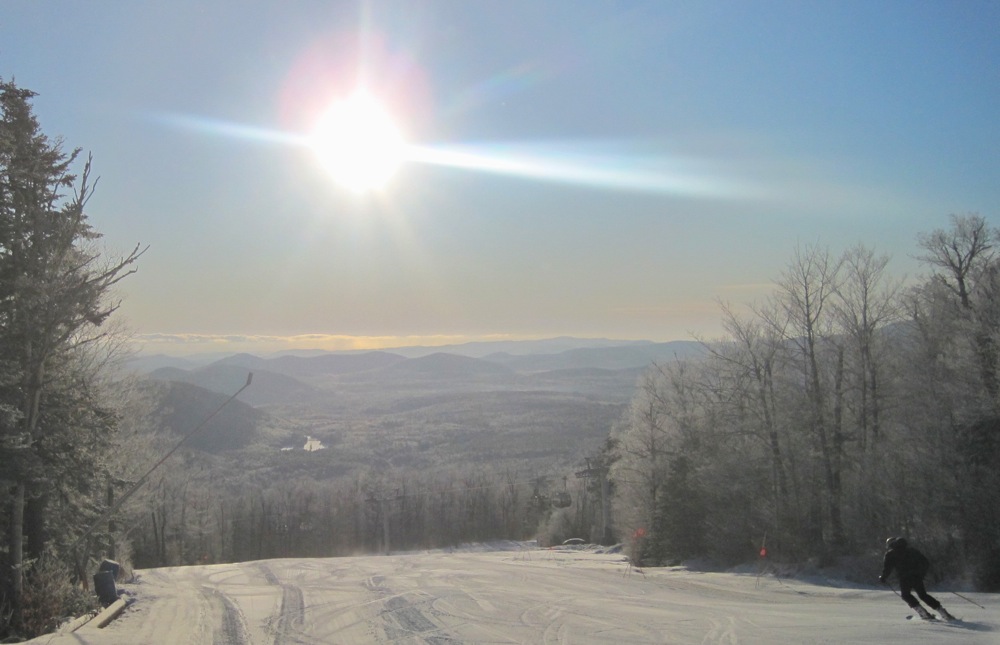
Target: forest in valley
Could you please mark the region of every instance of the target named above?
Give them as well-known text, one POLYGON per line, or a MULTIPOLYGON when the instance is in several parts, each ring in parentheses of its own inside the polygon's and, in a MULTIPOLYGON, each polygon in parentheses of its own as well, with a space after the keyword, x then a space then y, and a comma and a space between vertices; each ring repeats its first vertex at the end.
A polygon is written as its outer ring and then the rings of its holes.
POLYGON ((979 214, 954 215, 913 242, 926 274, 907 282, 889 273, 889 258, 864 245, 836 251, 818 244, 794 248, 769 297, 748 307, 719 303, 725 336, 702 340, 702 351, 652 363, 625 397, 558 392, 536 380, 537 393, 509 398, 462 389, 463 408, 426 406, 427 415, 397 404, 362 408, 383 421, 370 428, 359 419, 330 433, 344 442, 327 450, 360 456, 346 465, 309 452, 281 453, 273 440, 302 426, 276 428, 266 406, 227 409, 246 432, 238 447, 178 442, 190 428, 164 430, 164 421, 194 395, 164 403, 179 392, 123 372, 127 335, 116 327, 114 286, 133 272, 142 247, 114 257, 98 251, 84 208, 93 189, 89 160, 77 176, 78 155, 43 135, 30 107, 32 93, 5 82, 0 87, 0 507, 0 634, 36 635, 52 628, 58 619, 94 605, 88 583, 102 558, 118 560, 126 569, 294 556, 317 557, 442 547, 500 539, 536 539, 544 546, 572 538, 624 545, 634 563, 652 566, 699 560, 724 566, 756 560, 763 545, 774 561, 834 564, 846 558, 871 558, 889 535, 905 535, 933 558, 936 575, 967 581, 983 590, 1000 590, 1000 410, 1000 231, 979 214), (494 420, 479 435, 457 410, 494 420), (550 432, 586 433, 586 442, 545 436, 550 432), (574 416, 560 426, 552 416, 574 416))

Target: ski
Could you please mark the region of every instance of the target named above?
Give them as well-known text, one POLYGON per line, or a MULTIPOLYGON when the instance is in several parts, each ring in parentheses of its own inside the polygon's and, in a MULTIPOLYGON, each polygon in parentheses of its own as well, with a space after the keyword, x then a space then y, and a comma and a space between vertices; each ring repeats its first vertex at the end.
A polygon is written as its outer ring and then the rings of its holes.
POLYGON ((959 626, 963 625, 963 620, 961 618, 955 617, 951 620, 942 618, 938 616, 933 615, 925 619, 916 614, 906 615, 906 620, 922 620, 926 622, 933 622, 950 625, 959 626))

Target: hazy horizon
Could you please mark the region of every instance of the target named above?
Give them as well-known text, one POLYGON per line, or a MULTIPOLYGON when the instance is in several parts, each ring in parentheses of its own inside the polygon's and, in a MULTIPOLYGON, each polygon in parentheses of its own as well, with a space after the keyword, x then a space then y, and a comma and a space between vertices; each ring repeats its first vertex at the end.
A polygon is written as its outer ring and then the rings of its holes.
POLYGON ((230 337, 223 339, 202 338, 193 342, 182 340, 169 340, 145 344, 138 341, 132 345, 135 358, 145 358, 162 355, 177 358, 198 358, 222 356, 244 353, 265 357, 289 354, 330 353, 359 353, 371 351, 386 351, 429 350, 454 348, 493 347, 502 348, 511 345, 523 345, 527 347, 551 346, 553 352, 573 348, 625 346, 637 344, 654 344, 680 342, 696 342, 692 339, 677 339, 666 341, 659 341, 648 339, 587 338, 564 335, 550 337, 528 338, 493 337, 472 340, 435 338, 438 342, 417 342, 425 339, 411 339, 415 342, 407 343, 399 338, 400 344, 388 344, 376 346, 343 346, 325 347, 305 344, 295 345, 282 339, 270 339, 230 337))

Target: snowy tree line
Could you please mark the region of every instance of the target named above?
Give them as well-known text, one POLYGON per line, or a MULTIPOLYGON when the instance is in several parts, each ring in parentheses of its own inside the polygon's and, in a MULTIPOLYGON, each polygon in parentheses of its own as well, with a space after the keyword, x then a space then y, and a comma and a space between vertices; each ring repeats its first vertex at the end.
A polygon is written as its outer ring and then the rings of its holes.
POLYGON ((664 563, 704 555, 731 562, 752 559, 765 542, 771 556, 790 560, 872 552, 891 534, 908 534, 932 551, 940 568, 971 577, 985 588, 1000 588, 1000 506, 997 502, 1000 425, 997 370, 1000 335, 1000 262, 995 249, 1000 233, 977 214, 951 216, 950 227, 919 236, 917 253, 929 272, 919 283, 907 285, 888 274, 888 257, 860 244, 838 255, 819 245, 797 248, 770 296, 743 314, 722 303, 725 337, 706 343, 706 359, 657 365, 642 378, 626 418, 613 432, 612 466, 619 533, 645 562, 664 563))
POLYGON ((133 506, 128 535, 129 560, 137 567, 241 561, 281 557, 323 557, 440 548, 498 540, 528 540, 538 537, 544 546, 572 537, 589 538, 590 527, 599 511, 599 500, 579 481, 568 487, 568 506, 558 509, 546 488, 538 495, 531 479, 521 478, 515 470, 457 468, 442 472, 397 474, 392 477, 372 473, 322 482, 307 477, 285 481, 246 481, 237 490, 223 477, 194 482, 182 471, 158 477, 145 493, 141 505, 133 506))

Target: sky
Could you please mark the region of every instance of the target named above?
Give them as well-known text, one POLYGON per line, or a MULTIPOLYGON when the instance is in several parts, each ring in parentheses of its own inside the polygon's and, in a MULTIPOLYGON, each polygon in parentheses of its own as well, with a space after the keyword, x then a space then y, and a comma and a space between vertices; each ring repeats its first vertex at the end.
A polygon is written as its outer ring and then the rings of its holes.
POLYGON ((892 256, 892 274, 917 279, 917 235, 948 226, 948 215, 974 212, 1000 224, 1000 4, 987 1, 705 2, 534 0, 496 2, 180 0, 140 2, 4 0, 0 5, 0 77, 38 93, 33 106, 44 133, 92 155, 99 184, 87 212, 110 257, 147 245, 137 273, 121 284, 119 314, 143 353, 266 352, 297 348, 355 349, 562 336, 663 341, 720 335, 720 301, 739 306, 764 298, 798 245, 822 245, 837 253, 860 242, 892 256), (320 116, 361 87, 383 106, 405 141, 406 157, 380 190, 357 192, 336 183, 310 143, 320 116))
MULTIPOLYGON (((788 571, 750 565, 737 572, 708 572, 678 567, 634 568, 623 554, 592 547, 539 549, 528 543, 503 543, 492 545, 468 545, 455 549, 360 557, 280 559, 241 563, 139 570, 135 582, 119 586, 133 602, 103 630, 88 624, 73 632, 43 636, 27 642, 37 645, 132 645, 136 643, 338 643, 344 645, 378 643, 572 643, 576 645, 667 644, 796 645, 974 645, 994 643, 999 630, 995 594, 961 592, 964 599, 950 593, 947 585, 933 585, 930 591, 960 622, 905 620, 912 612, 889 588, 827 580, 818 574, 797 579, 788 571)), ((872 578, 877 577, 878 558, 872 559, 872 578)))

